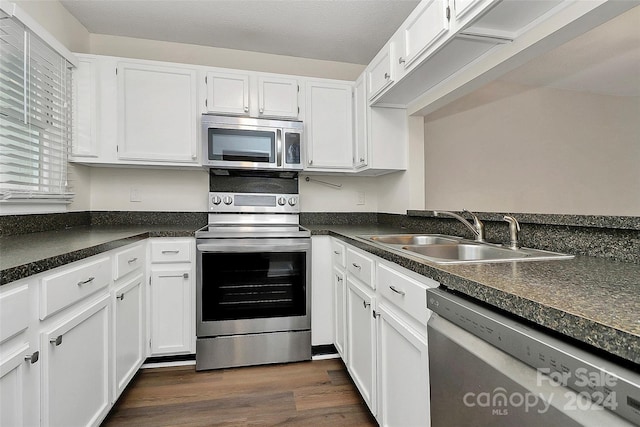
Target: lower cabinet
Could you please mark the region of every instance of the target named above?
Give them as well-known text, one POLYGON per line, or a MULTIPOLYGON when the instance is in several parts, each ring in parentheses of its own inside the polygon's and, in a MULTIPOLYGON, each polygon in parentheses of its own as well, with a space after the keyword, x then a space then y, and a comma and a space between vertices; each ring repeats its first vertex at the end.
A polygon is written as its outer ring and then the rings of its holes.
POLYGON ((181 269, 159 269, 154 266, 151 276, 150 293, 151 355, 161 355, 193 352, 192 345, 194 334, 192 325, 195 317, 192 310, 192 295, 191 268, 181 269))
POLYGON ((140 274, 134 278, 118 288, 113 292, 114 322, 114 347, 113 351, 115 367, 114 371, 115 377, 114 384, 114 401, 118 398, 144 361, 145 357, 145 339, 144 282, 144 276, 140 274))
POLYGON ((25 343, 0 360, 0 426, 29 426, 38 424, 38 418, 37 403, 38 387, 39 365, 36 358, 32 359, 34 363, 29 360, 25 360, 25 357, 30 356, 34 353, 33 348, 27 343, 25 343))
POLYGON ((340 356, 345 360, 347 356, 345 338, 346 334, 345 330, 346 326, 345 318, 346 314, 346 284, 344 271, 337 268, 333 268, 333 277, 332 275, 334 302, 334 344, 340 356))
POLYGON ((377 408, 376 393, 376 323, 374 315, 373 298, 373 291, 369 289, 348 277, 347 282, 347 308, 346 312, 347 336, 347 367, 363 398, 374 416, 377 408))
POLYGON ((42 413, 41 426, 88 426, 97 425, 106 415, 111 405, 109 390, 109 307, 110 299, 109 295, 104 295, 52 329, 41 333, 42 373, 41 395, 42 413))
POLYGON ((429 425, 429 395, 428 352, 426 338, 415 331, 402 320, 402 316, 393 312, 383 304, 379 304, 376 311, 378 315, 378 383, 379 397, 378 420, 381 426, 425 427, 429 425))

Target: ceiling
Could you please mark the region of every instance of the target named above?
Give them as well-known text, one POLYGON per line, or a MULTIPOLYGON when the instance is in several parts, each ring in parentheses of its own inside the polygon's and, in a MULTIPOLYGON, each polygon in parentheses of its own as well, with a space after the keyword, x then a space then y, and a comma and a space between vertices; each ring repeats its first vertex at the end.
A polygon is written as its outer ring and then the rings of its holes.
POLYGON ((640 5, 555 49, 502 76, 499 80, 531 86, 542 86, 614 96, 640 96, 640 5))
POLYGON ((138 0, 134 1, 112 0, 61 0, 64 7, 84 25, 90 33, 131 37, 309 58, 367 65, 419 2, 419 0, 138 0))

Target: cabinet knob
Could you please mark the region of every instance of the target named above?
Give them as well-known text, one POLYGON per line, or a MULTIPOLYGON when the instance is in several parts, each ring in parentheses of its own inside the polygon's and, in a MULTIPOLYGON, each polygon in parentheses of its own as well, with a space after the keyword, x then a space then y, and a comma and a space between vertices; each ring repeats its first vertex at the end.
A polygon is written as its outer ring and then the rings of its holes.
POLYGON ((54 346, 58 346, 62 344, 62 335, 59 335, 59 336, 52 338, 49 341, 50 343, 56 345, 54 346))
POLYGON ((35 364, 39 359, 39 351, 37 351, 30 355, 26 355, 24 359, 26 360, 24 361, 28 361, 32 364, 35 364))
POLYGON ((249 107, 247 106, 244 107, 244 112, 247 113, 249 112, 249 107))
POLYGON ((264 109, 262 106, 259 110, 259 113, 262 114, 264 113, 264 109))
POLYGON ((365 160, 362 156, 359 160, 359 161, 363 163, 365 160))
POLYGON ((313 160, 309 160, 308 163, 310 165, 314 164, 313 163, 313 160))
POLYGON ((385 73, 384 76, 384 77, 387 81, 390 77, 389 73, 385 73))
POLYGON ((400 64, 404 64, 406 62, 404 58, 403 57, 399 57, 398 62, 400 64))

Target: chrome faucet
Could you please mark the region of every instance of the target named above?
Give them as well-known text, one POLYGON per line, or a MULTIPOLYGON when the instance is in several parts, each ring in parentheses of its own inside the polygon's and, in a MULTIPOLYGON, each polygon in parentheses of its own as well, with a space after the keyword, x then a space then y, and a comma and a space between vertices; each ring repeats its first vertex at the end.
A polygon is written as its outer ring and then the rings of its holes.
POLYGON ((444 215, 453 217, 461 222, 474 233, 475 240, 479 242, 484 242, 484 225, 475 214, 465 209, 461 212, 469 213, 473 218, 473 226, 466 219, 459 215, 455 213, 447 211, 433 211, 434 216, 444 215))
POLYGON ((512 216, 506 215, 502 218, 509 223, 509 229, 510 239, 509 248, 515 250, 519 249, 518 238, 518 233, 520 230, 520 226, 517 220, 512 216))

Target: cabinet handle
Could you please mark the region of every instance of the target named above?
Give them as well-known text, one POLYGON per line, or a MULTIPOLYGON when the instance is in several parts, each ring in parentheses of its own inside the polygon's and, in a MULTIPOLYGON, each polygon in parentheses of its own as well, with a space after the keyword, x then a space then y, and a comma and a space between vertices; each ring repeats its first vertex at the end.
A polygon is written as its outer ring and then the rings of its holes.
POLYGON ((400 64, 404 64, 406 62, 404 58, 400 57, 399 56, 398 63, 400 64))
POLYGON ((340 252, 338 251, 334 251, 334 254, 339 255, 340 255, 340 252))
POLYGON ((247 106, 244 107, 244 112, 247 113, 249 112, 249 107, 247 106))
POLYGON ((162 250, 161 254, 176 254, 180 252, 179 250, 162 250))
POLYGON ((365 301, 363 301, 363 305, 365 309, 369 307, 371 304, 372 303, 368 303, 365 301))
POLYGON ((88 280, 78 282, 77 285, 77 286, 81 286, 89 283, 96 279, 94 278, 96 277, 91 277, 87 279, 88 280))
POLYGON ((62 335, 60 335, 54 338, 51 338, 49 341, 50 343, 56 345, 54 346, 58 346, 62 344, 62 335))
POLYGON ((344 281, 343 280, 342 277, 338 276, 335 277, 337 277, 337 281, 340 282, 344 281))
POLYGON ((163 278, 180 278, 188 279, 189 277, 189 273, 182 273, 184 274, 176 275, 161 275, 158 277, 163 278))
POLYGON ((116 296, 116 300, 117 299, 121 301, 124 299, 125 294, 124 293, 120 293, 122 294, 116 296))
POLYGON ((310 165, 314 164, 313 163, 313 160, 309 160, 308 163, 310 165))
POLYGON ((356 269, 361 270, 361 266, 355 263, 352 263, 353 267, 358 268, 356 269))
POLYGON ((373 310, 372 313, 372 315, 374 319, 380 316, 380 313, 376 312, 376 310, 373 310))
POLYGON ((264 112, 264 107, 260 107, 259 112, 261 114, 265 113, 264 112))
POLYGON ((394 292, 400 295, 404 296, 406 295, 405 291, 400 290, 393 286, 394 285, 389 285, 389 288, 394 292))
POLYGON ((39 351, 37 351, 30 355, 26 355, 24 359, 26 360, 24 361, 29 361, 31 365, 32 364, 35 364, 39 359, 39 351))
POLYGON ((384 76, 385 80, 388 80, 390 77, 389 73, 385 73, 384 76))
POLYGON ((135 262, 139 259, 136 257, 129 259, 127 262, 130 264, 135 262))
POLYGON ((364 158, 360 158, 359 161, 363 163, 365 160, 364 158))

